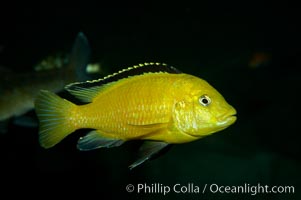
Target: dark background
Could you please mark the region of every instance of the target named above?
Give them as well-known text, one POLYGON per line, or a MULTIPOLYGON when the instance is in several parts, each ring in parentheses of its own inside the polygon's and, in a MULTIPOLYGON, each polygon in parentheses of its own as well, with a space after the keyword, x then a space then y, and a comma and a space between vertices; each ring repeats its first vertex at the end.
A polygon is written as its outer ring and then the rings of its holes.
MULTIPOLYGON (((0 166, 1 181, 0 194, 7 192, 12 196, 16 195, 58 198, 63 194, 71 198, 83 195, 87 199, 95 197, 101 199, 108 195, 113 198, 134 199, 144 199, 163 198, 162 194, 128 194, 125 189, 127 184, 147 183, 149 185, 156 183, 172 186, 177 183, 184 185, 192 183, 201 187, 205 184, 232 185, 243 185, 247 182, 251 185, 291 185, 295 187, 295 194, 280 194, 256 195, 257 199, 300 199, 300 121, 300 43, 299 24, 298 17, 299 7, 289 2, 273 3, 249 1, 240 4, 201 3, 197 5, 184 5, 164 8, 158 4, 156 9, 141 5, 129 6, 116 6, 92 5, 87 2, 65 6, 53 3, 37 4, 33 6, 16 4, 0 7, 0 65, 7 66, 17 71, 28 71, 38 61, 49 54, 71 46, 77 33, 81 31, 86 34, 92 49, 92 61, 100 62, 107 71, 113 72, 132 65, 151 61, 168 63, 187 73, 201 77, 211 83, 238 111, 238 119, 235 124, 223 131, 195 142, 175 146, 166 154, 132 171, 126 167, 135 159, 136 142, 130 142, 118 148, 81 152, 76 149, 76 142, 81 133, 75 133, 53 148, 46 151, 38 145, 38 128, 28 128, 9 125, 9 132, 0 138, 1 161, 0 166), (257 53, 268 55, 267 59, 260 61, 254 68, 250 64, 257 53)), ((242 198, 251 198, 250 194, 243 195, 233 194, 169 194, 166 198, 181 199, 197 197, 201 199, 221 198, 225 199, 242 198)))

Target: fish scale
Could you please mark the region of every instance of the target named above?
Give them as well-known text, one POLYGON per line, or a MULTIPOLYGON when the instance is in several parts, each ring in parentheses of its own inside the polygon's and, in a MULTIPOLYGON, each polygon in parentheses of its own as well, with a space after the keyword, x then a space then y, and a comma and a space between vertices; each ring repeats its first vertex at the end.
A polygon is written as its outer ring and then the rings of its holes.
POLYGON ((81 113, 80 118, 84 118, 87 120, 78 120, 85 122, 80 126, 100 130, 113 134, 118 134, 126 138, 134 136, 139 137, 153 130, 152 128, 147 128, 141 129, 140 125, 148 125, 168 122, 171 116, 171 104, 172 100, 167 93, 163 92, 170 90, 172 84, 166 84, 167 81, 171 83, 174 81, 174 77, 166 78, 166 74, 157 74, 153 73, 131 79, 129 84, 125 87, 116 85, 109 91, 99 94, 91 104, 79 106, 78 111, 81 113), (127 129, 127 133, 123 131, 127 129))

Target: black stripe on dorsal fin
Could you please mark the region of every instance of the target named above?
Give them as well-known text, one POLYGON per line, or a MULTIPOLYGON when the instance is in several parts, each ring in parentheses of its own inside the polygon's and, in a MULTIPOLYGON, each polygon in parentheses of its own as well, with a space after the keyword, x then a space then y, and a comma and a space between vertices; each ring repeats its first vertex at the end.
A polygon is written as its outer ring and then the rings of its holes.
POLYGON ((70 92, 71 91, 75 89, 77 90, 80 88, 87 88, 98 87, 105 84, 112 82, 117 81, 121 79, 130 77, 131 76, 141 75, 145 73, 155 73, 162 72, 176 74, 182 73, 177 69, 164 63, 157 63, 151 62, 149 63, 145 63, 137 65, 121 70, 120 71, 100 79, 90 81, 73 83, 66 86, 65 89, 70 92))
POLYGON ((146 73, 160 73, 158 72, 177 74, 182 73, 177 69, 164 63, 157 63, 149 62, 151 63, 146 63, 133 66, 126 69, 124 69, 116 73, 112 74, 100 79, 90 81, 82 82, 78 82, 70 84, 65 87, 66 90, 77 98, 84 102, 92 102, 99 92, 105 88, 110 83, 118 81, 118 80, 132 76, 142 75, 146 73))

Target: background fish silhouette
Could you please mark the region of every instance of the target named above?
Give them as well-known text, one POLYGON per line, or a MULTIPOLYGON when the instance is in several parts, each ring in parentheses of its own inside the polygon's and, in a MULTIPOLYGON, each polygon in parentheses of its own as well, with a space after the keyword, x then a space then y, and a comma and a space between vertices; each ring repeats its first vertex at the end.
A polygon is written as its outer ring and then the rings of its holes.
MULTIPOLYGON (((24 73, 13 72, 6 69, 0 69, 1 74, 0 83, 0 120, 3 124, 8 118, 19 116, 34 108, 34 100, 41 89, 46 89, 53 92, 58 92, 62 90, 66 84, 76 81, 82 81, 87 80, 86 68, 90 58, 90 48, 87 39, 83 33, 79 33, 76 38, 72 50, 68 56, 60 55, 60 54, 56 56, 47 58, 37 65, 35 71, 24 73)), ((5 127, 0 130, 5 130, 5 127)))

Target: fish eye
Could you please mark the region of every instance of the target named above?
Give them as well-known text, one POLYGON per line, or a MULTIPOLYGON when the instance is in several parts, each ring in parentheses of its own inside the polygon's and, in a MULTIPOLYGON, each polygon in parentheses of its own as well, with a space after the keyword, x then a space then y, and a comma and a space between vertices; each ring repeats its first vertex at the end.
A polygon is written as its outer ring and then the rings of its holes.
POLYGON ((206 95, 202 95, 199 99, 200 104, 204 106, 206 106, 210 105, 211 101, 210 97, 209 99, 209 96, 206 95))

